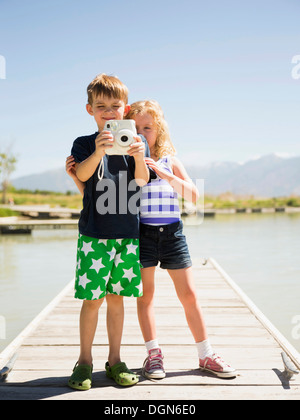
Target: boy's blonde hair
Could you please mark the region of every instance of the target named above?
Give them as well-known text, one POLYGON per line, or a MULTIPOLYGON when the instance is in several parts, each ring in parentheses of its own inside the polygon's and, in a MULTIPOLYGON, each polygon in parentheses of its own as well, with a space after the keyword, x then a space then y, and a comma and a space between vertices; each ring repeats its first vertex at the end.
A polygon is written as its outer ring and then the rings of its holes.
POLYGON ((153 100, 145 100, 143 101, 138 101, 132 104, 129 113, 126 115, 126 119, 134 119, 134 116, 140 114, 149 114, 153 117, 157 130, 157 136, 154 148, 154 152, 157 157, 161 158, 166 155, 175 155, 176 151, 174 146, 170 138, 169 129, 162 110, 160 106, 157 101, 153 100))
POLYGON ((104 95, 109 97, 113 97, 124 101, 126 106, 128 102, 128 88, 115 76, 110 76, 103 73, 95 77, 93 81, 89 85, 87 89, 88 101, 89 104, 92 105, 95 98, 100 95, 104 95))

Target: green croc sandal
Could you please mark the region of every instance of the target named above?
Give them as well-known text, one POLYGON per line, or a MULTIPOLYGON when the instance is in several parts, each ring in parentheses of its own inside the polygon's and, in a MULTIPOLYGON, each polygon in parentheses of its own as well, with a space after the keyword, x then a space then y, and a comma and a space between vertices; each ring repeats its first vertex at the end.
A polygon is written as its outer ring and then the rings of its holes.
POLYGON ((107 377, 114 380, 118 385, 125 386, 130 386, 135 385, 138 381, 139 383, 139 377, 127 368, 126 364, 122 362, 118 363, 110 368, 108 361, 105 366, 106 372, 107 377))
POLYGON ((78 365, 78 363, 77 362, 73 370, 73 373, 68 382, 69 387, 70 387, 77 390, 85 391, 90 389, 92 385, 92 374, 93 366, 87 365, 78 365))

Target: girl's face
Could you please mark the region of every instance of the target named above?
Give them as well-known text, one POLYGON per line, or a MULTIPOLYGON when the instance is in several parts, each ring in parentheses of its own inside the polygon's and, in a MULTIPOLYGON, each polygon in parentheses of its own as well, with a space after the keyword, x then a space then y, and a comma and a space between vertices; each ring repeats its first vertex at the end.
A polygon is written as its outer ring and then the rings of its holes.
POLYGON ((157 136, 157 130, 156 125, 153 118, 150 114, 144 113, 146 114, 138 114, 131 118, 133 118, 134 119, 136 123, 137 133, 142 135, 146 138, 150 151, 155 145, 156 140, 157 136))

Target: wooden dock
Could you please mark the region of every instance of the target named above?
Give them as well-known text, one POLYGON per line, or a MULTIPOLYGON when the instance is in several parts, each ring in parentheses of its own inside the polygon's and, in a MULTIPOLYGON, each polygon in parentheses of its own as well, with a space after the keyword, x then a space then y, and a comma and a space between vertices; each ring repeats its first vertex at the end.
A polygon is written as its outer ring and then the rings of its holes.
POLYGON ((59 219, 44 220, 22 219, 15 217, 10 217, 8 218, 0 218, 0 234, 30 234, 34 230, 44 230, 51 229, 49 230, 62 229, 78 229, 78 220, 68 219, 59 218, 59 219))
MULTIPOLYGON (((98 328, 93 349, 94 361, 93 387, 90 391, 82 392, 72 390, 66 385, 79 353, 79 344, 78 321, 81 302, 73 299, 73 283, 68 285, 63 291, 0 355, 0 371, 16 352, 17 357, 12 370, 5 382, 0 383, 0 400, 56 400, 95 399, 113 402, 120 400, 184 400, 188 401, 212 399, 234 400, 243 399, 300 400, 300 375, 295 375, 293 380, 289 380, 285 373, 281 353, 285 352, 297 367, 300 368, 300 355, 292 346, 273 326, 214 260, 210 259, 206 265, 194 264, 194 271, 199 299, 204 313, 210 339, 215 350, 239 372, 235 379, 220 379, 199 370, 196 349, 185 319, 184 313, 176 296, 172 282, 166 271, 158 269, 156 284, 156 317, 159 341, 164 352, 167 375, 166 379, 159 381, 152 381, 141 378, 140 383, 132 388, 121 388, 105 377, 104 367, 108 351, 106 329, 105 304, 100 310, 98 328)), ((141 367, 146 356, 145 348, 138 324, 135 299, 125 298, 125 324, 122 349, 122 358, 131 369, 138 371, 141 367)))

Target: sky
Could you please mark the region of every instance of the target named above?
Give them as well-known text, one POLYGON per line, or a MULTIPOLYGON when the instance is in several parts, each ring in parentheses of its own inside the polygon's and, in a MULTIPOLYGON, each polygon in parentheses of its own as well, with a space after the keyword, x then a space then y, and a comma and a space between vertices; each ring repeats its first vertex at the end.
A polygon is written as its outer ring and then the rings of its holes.
POLYGON ((300 0, 210 0, 176 0, 128 1, 74 0, 0 0, 0 151, 10 150, 19 159, 13 178, 63 167, 75 139, 80 136, 94 133, 97 128, 93 119, 86 112, 86 87, 98 73, 117 75, 129 88, 129 103, 144 99, 156 99, 163 109, 179 159, 185 164, 202 165, 217 161, 230 161, 241 162, 275 152, 285 156, 300 156, 300 0))

